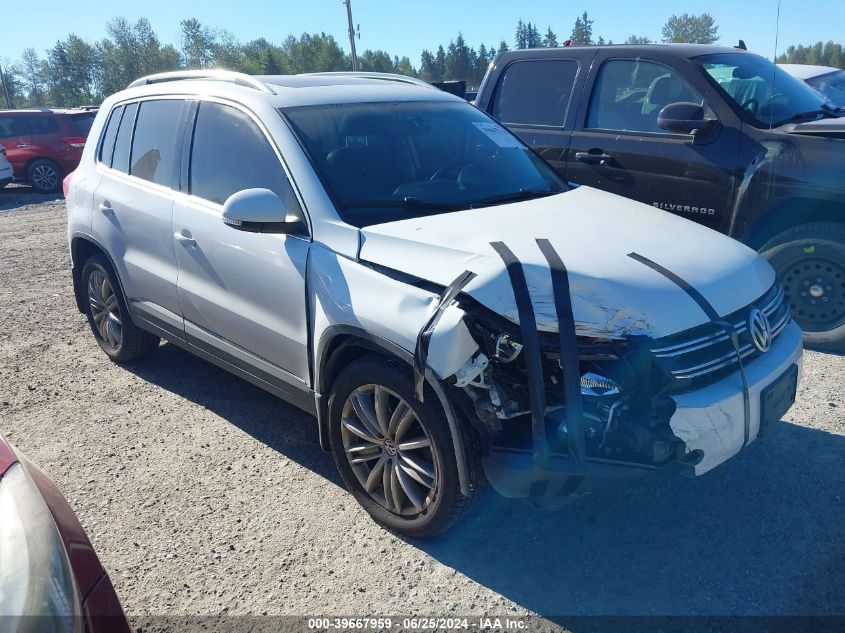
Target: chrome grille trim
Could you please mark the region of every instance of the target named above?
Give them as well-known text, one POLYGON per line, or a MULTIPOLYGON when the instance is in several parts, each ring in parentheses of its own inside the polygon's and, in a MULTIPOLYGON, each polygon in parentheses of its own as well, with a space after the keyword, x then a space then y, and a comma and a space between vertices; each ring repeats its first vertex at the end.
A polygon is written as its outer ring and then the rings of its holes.
MULTIPOLYGON (((652 348, 651 351, 657 363, 675 379, 685 381, 701 377, 730 367, 738 363, 737 351, 733 347, 730 334, 711 322, 690 330, 689 334, 700 333, 696 337, 688 340, 652 348), (707 327, 719 330, 702 336, 702 329, 707 327)), ((782 287, 778 284, 773 286, 761 297, 747 306, 725 317, 739 338, 740 343, 739 356, 742 360, 755 357, 760 353, 749 339, 747 320, 747 316, 752 308, 757 307, 771 320, 772 339, 775 339, 792 320, 782 287)), ((676 341, 680 335, 671 335, 676 341)))

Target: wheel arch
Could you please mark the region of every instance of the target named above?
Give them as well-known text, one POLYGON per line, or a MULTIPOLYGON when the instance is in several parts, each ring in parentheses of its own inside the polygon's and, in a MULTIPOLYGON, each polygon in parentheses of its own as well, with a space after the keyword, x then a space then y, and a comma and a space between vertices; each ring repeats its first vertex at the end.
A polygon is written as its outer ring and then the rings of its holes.
POLYGON ((760 213, 743 241, 757 251, 772 238, 791 227, 817 222, 833 222, 845 225, 845 207, 843 203, 830 200, 819 200, 810 198, 795 197, 779 201, 760 213))
MULTIPOLYGON (((317 361, 315 375, 315 390, 317 401, 317 417, 320 447, 325 451, 329 451, 329 435, 328 394, 334 380, 342 369, 359 358, 372 354, 395 358, 406 364, 409 368, 413 366, 413 354, 394 342, 371 333, 358 326, 334 325, 323 332, 317 347, 317 361)), ((462 493, 466 496, 470 496, 468 470, 462 434, 457 427, 460 421, 443 385, 435 384, 436 378, 430 370, 427 374, 428 381, 446 414, 455 452, 462 493)))
POLYGON ((86 261, 93 255, 103 255, 109 263, 120 287, 121 292, 126 296, 114 260, 103 246, 93 237, 83 234, 77 234, 72 237, 70 243, 70 251, 72 263, 72 275, 74 294, 77 306, 81 313, 85 314, 85 298, 82 291, 81 278, 83 268, 86 261))

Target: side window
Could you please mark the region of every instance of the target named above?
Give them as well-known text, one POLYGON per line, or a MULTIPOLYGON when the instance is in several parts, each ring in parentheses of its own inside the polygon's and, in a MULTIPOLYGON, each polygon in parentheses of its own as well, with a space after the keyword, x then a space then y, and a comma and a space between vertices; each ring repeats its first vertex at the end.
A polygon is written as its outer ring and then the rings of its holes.
POLYGON ((184 122, 185 101, 169 99, 147 101, 141 102, 132 143, 130 175, 168 187, 173 187, 176 181, 175 166, 178 162, 177 140, 180 128, 184 122))
POLYGON ((661 109, 669 104, 679 102, 691 102, 703 104, 703 99, 677 72, 661 64, 638 60, 610 60, 602 66, 593 91, 586 128, 657 133, 668 133, 657 126, 657 118, 661 109))
POLYGON ((138 103, 131 103, 125 107, 123 116, 120 122, 115 142, 113 157, 111 166, 115 169, 128 174, 129 164, 130 146, 135 117, 138 107, 138 103))
POLYGON ((58 132, 60 128, 58 121, 53 116, 37 116, 29 118, 30 133, 34 135, 49 134, 58 132))
POLYGON ((242 190, 252 188, 265 188, 274 191, 292 211, 299 210, 299 204, 277 156, 266 137, 250 117, 236 108, 212 102, 205 101, 200 104, 197 115, 191 152, 190 173, 190 188, 191 194, 222 205, 230 195, 242 190))
POLYGON ((491 109, 492 116, 505 123, 563 127, 573 87, 578 71, 578 64, 577 60, 545 60, 514 62, 506 68, 498 84, 491 109))
POLYGON ((109 166, 112 164, 112 157, 114 153, 115 141, 123 112, 124 106, 121 105, 113 109, 111 113, 108 121, 104 129, 98 157, 101 162, 109 166))
POLYGON ((29 133, 29 129, 26 117, 5 115, 0 117, 0 138, 9 138, 26 135, 29 133))

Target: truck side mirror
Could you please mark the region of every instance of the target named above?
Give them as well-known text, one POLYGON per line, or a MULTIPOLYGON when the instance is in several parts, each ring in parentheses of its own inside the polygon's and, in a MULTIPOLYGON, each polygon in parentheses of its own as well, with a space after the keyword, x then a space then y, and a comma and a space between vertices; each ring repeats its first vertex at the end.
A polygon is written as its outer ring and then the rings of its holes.
POLYGON ((661 109, 658 115, 657 123, 660 128, 674 133, 685 134, 696 136, 709 132, 717 124, 717 119, 706 118, 703 106, 699 104, 688 102, 678 102, 667 105, 661 109))
POLYGON ((223 223, 232 228, 250 232, 266 232, 290 234, 301 234, 307 231, 305 223, 299 215, 289 212, 283 200, 275 193, 268 189, 256 188, 242 190, 233 194, 226 200, 223 207, 222 218, 223 223))

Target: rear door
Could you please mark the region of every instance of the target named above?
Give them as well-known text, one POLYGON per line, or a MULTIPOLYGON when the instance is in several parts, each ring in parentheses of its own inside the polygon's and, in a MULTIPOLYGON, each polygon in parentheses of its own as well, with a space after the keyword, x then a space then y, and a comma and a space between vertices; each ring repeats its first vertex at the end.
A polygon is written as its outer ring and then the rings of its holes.
POLYGON ((108 121, 98 153, 98 164, 103 176, 94 196, 95 208, 92 221, 92 231, 110 253, 117 268, 133 317, 165 335, 183 337, 183 326, 176 286, 177 271, 172 225, 173 200, 178 182, 179 158, 187 111, 186 100, 161 98, 128 103, 113 110, 108 121))
POLYGON ((0 113, 0 143, 5 147, 7 159, 12 164, 16 178, 26 178, 25 168, 28 160, 32 156, 31 152, 32 144, 28 122, 26 115, 10 113, 0 113))
POLYGON ((292 214, 303 211, 274 142, 256 117, 240 106, 204 99, 198 106, 192 142, 185 148, 190 161, 183 164, 183 194, 175 204, 173 231, 177 241, 175 247, 179 267, 178 288, 189 343, 258 378, 295 399, 308 385, 307 320, 305 273, 310 241, 309 235, 287 235, 278 233, 242 231, 223 224, 222 207, 230 195, 249 188, 266 188, 277 193, 292 214))
POLYGON ((688 60, 633 58, 619 57, 611 48, 598 52, 588 83, 588 88, 578 113, 576 127, 566 161, 565 177, 572 182, 591 186, 625 196, 697 221, 718 230, 726 230, 735 184, 734 180, 739 156, 741 126, 730 111, 712 109, 717 100, 712 97, 712 90, 688 60), (688 135, 671 133, 658 127, 657 118, 662 107, 675 102, 703 103, 709 116, 715 116, 721 121, 706 138, 693 138, 688 135))
POLYGON ((565 58, 556 57, 525 59, 514 58, 490 78, 496 83, 492 96, 486 103, 479 105, 529 145, 562 175, 565 170, 565 157, 571 138, 580 88, 595 52, 590 49, 574 51, 565 58))

